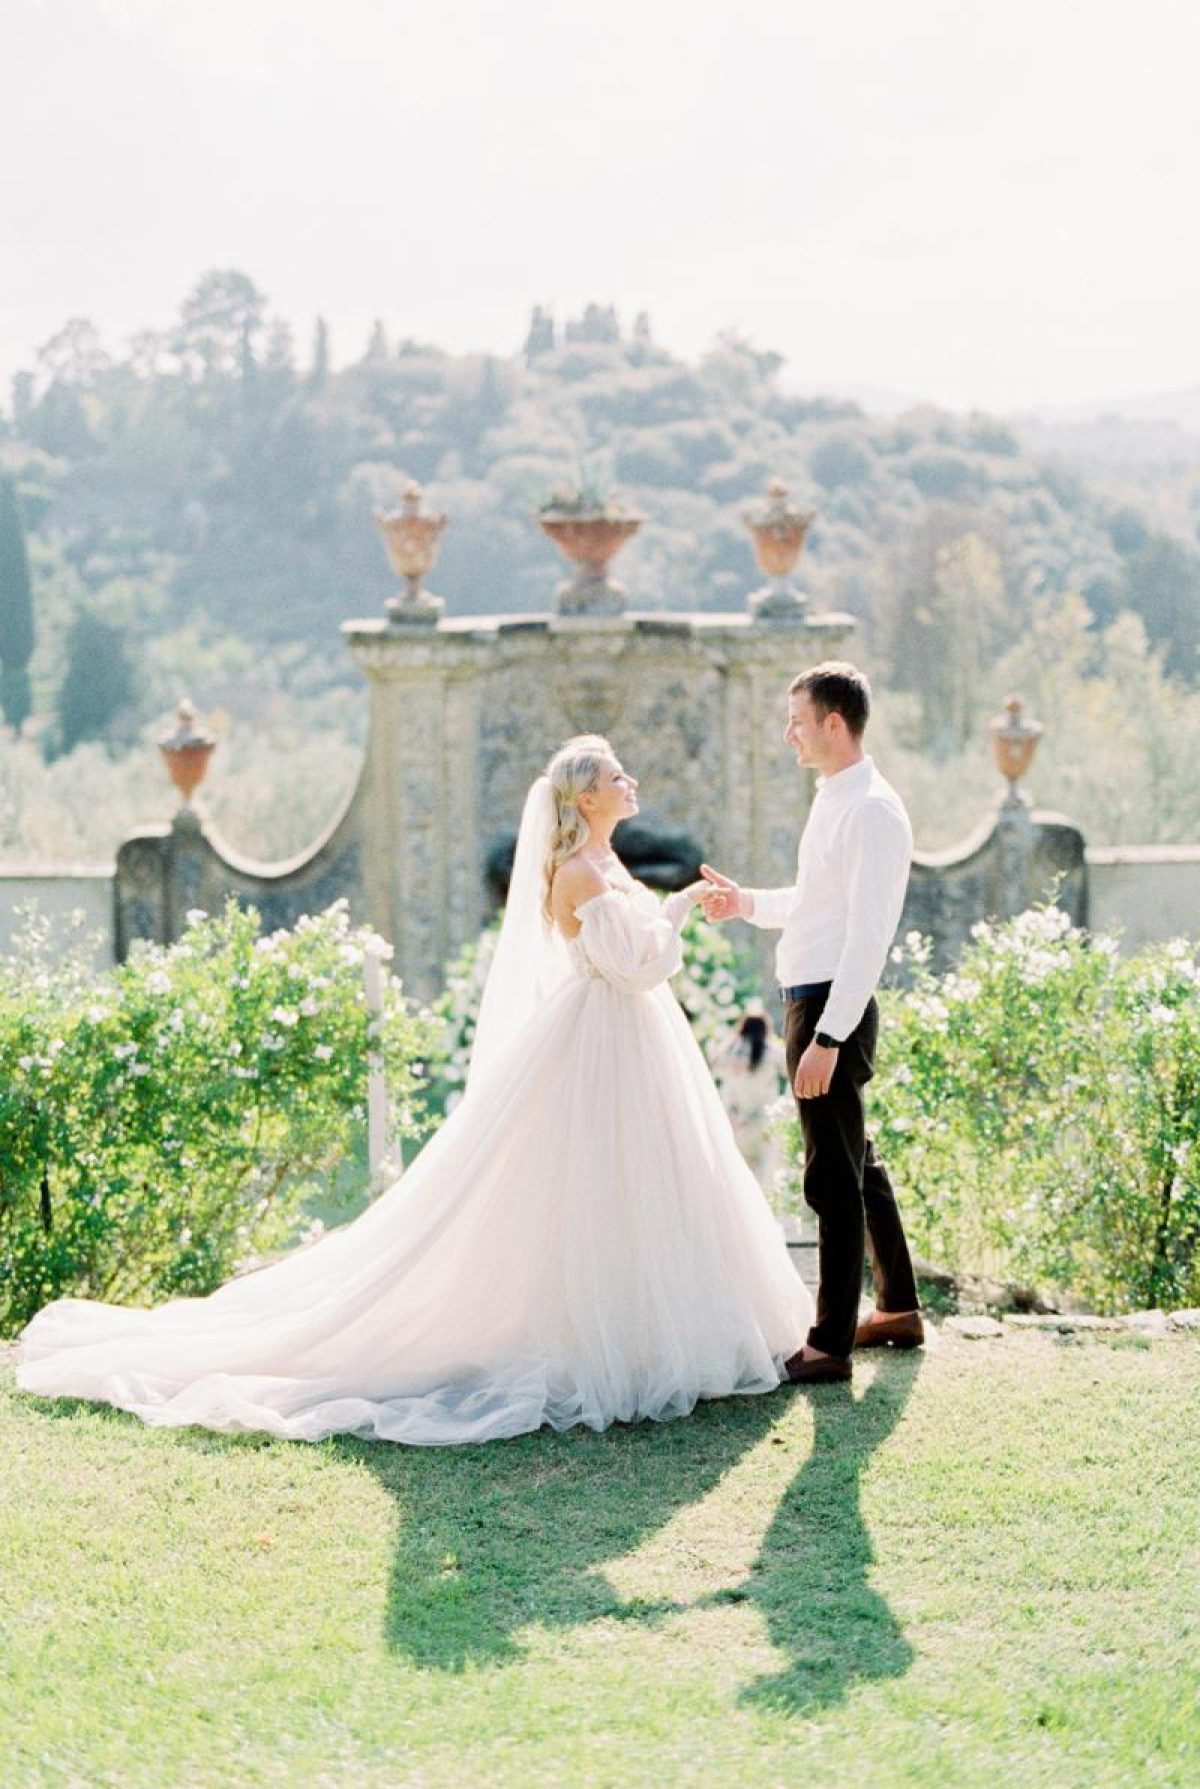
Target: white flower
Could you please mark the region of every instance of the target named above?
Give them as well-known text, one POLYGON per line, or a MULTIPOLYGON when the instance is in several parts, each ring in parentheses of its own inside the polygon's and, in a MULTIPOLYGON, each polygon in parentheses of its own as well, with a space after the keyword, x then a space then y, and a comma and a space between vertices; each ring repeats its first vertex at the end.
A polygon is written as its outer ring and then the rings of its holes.
POLYGON ((1152 1024, 1158 1027, 1165 1027, 1174 1024, 1177 1018, 1177 1012, 1161 1003, 1157 1003, 1148 1010, 1148 1017, 1152 1024))
POLYGON ((235 1066, 232 1071, 233 1077, 247 1080, 257 1079, 259 1075, 258 1067, 243 1067, 235 1066))
POLYGON ((155 995, 162 995, 170 992, 171 988, 170 976, 164 970, 155 970, 147 977, 146 984, 148 992, 155 995))
POLYGON ((205 910, 197 908, 187 910, 185 917, 186 926, 191 927, 199 924, 209 916, 205 910))
POLYGON ((134 1063, 130 1065, 129 1073, 135 1077, 141 1077, 149 1074, 152 1072, 150 1064, 140 1063, 134 1063))
POLYGON ((298 1022, 299 1015, 295 1010, 283 1007, 276 1007, 270 1014, 271 1019, 284 1028, 294 1027, 298 1022))
POLYGON ((119 1061, 136 1056, 137 1052, 137 1045, 131 1041, 113 1046, 112 1055, 119 1061))
POLYGON ((314 1049, 314 1055, 318 1060, 325 1061, 330 1059, 333 1055, 333 1051, 330 1045, 323 1043, 318 1043, 314 1049))
POLYGON ((310 995, 300 1002, 299 1012, 305 1016, 316 1016, 320 1011, 319 1002, 310 995))
POLYGON ((18 1065, 23 1071, 28 1072, 34 1065, 35 1060, 32 1056, 24 1055, 18 1058, 18 1065))

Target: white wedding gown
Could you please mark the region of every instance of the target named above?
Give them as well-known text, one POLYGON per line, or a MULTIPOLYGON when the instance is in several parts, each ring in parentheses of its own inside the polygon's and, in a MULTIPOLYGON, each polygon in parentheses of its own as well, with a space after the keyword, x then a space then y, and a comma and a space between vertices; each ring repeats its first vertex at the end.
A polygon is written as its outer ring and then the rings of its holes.
POLYGON ((147 1311, 65 1298, 40 1311, 23 1333, 17 1382, 28 1392, 106 1401, 156 1425, 259 1432, 311 1442, 338 1432, 425 1445, 477 1442, 539 1428, 683 1416, 699 1399, 774 1390, 785 1358, 801 1346, 813 1309, 762 1193, 739 1151, 706 1064, 666 980, 679 967, 686 898, 661 903, 642 885, 626 880, 580 907, 581 934, 562 951, 565 973, 510 1039, 471 1079, 466 1095, 406 1174, 353 1222, 201 1298, 178 1299, 147 1311))

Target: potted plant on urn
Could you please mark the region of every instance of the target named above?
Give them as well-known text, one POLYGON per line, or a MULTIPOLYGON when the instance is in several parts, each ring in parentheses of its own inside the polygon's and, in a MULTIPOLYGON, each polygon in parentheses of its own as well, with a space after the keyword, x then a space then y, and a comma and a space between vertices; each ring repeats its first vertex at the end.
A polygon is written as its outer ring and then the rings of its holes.
POLYGON ((605 474, 593 463, 583 461, 574 480, 554 488, 536 512, 540 527, 577 569, 556 591, 556 611, 563 616, 618 615, 625 609, 626 587, 608 575, 608 566, 618 551, 640 528, 645 517, 627 505, 605 474))

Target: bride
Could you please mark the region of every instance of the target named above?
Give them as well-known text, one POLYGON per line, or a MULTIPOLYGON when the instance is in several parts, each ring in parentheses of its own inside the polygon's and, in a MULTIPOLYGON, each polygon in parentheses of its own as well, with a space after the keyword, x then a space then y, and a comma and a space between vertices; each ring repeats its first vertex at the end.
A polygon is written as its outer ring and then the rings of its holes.
POLYGON ((703 884, 660 900, 626 871, 610 845, 616 823, 638 812, 637 785, 601 737, 570 739, 531 788, 524 808, 505 918, 481 1006, 466 1095, 406 1174, 354 1221, 202 1298, 180 1298, 148 1311, 64 1298, 42 1309, 22 1333, 18 1384, 31 1393, 107 1401, 155 1425, 261 1432, 311 1442, 338 1432, 425 1445, 474 1442, 535 1430, 685 1415, 700 1399, 772 1391, 807 1330, 812 1306, 754 1176, 741 1157, 704 1060, 667 980, 681 965, 680 929, 703 884))

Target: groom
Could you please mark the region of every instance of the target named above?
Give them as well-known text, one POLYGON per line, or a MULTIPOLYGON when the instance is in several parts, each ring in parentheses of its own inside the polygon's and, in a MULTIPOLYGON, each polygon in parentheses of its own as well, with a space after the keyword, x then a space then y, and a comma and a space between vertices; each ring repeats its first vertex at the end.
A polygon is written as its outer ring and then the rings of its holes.
POLYGON ((796 883, 779 889, 747 889, 704 865, 701 872, 712 888, 701 904, 710 921, 737 917, 780 933, 775 962, 786 1008, 785 1039, 789 1075, 795 1092, 805 1145, 804 1196, 819 1220, 819 1285, 816 1320, 803 1347, 784 1364, 788 1379, 799 1384, 849 1379, 855 1346, 920 1346, 924 1337, 911 1258, 889 1178, 866 1133, 863 1089, 872 1076, 879 1018, 874 993, 900 918, 912 856, 912 833, 903 803, 863 750, 863 736, 870 710, 870 687, 866 676, 848 663, 829 661, 799 674, 791 683, 785 741, 794 748, 799 765, 819 772, 813 804, 800 842, 796 883), (858 1320, 865 1246, 869 1243, 877 1306, 865 1321, 858 1320))

